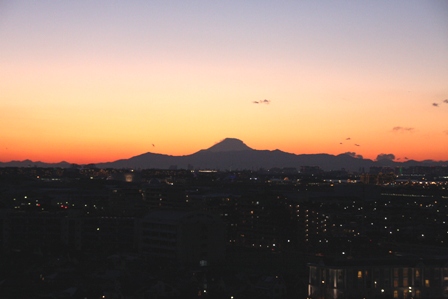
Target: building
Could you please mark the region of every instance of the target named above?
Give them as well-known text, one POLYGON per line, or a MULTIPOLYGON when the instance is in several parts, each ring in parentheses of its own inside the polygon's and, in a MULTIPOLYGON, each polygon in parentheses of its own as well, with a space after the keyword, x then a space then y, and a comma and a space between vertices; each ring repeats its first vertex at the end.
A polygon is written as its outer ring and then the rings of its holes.
POLYGON ((349 259, 309 264, 308 299, 318 299, 383 298, 448 298, 448 257, 442 258, 422 259, 414 257, 394 257, 385 259, 349 259))
POLYGON ((217 264, 224 258, 225 250, 225 226, 218 216, 209 213, 201 212, 169 210, 156 210, 150 212, 140 220, 140 230, 138 240, 138 252, 149 259, 163 260, 180 263, 186 265, 200 265, 217 264))

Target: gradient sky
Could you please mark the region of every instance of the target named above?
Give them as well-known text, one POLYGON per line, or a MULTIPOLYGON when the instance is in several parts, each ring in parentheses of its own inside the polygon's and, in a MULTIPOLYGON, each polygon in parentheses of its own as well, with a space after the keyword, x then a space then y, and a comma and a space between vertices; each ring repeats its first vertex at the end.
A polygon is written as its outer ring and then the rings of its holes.
POLYGON ((448 61, 448 1, 138 1, 36 1, 0 1, 0 161, 31 159, 35 161, 85 163, 105 162, 149 152, 177 155, 187 155, 209 147, 227 137, 239 138, 254 149, 278 149, 295 154, 352 152, 374 160, 378 154, 394 154, 397 160, 412 159, 448 160, 448 102, 448 61))

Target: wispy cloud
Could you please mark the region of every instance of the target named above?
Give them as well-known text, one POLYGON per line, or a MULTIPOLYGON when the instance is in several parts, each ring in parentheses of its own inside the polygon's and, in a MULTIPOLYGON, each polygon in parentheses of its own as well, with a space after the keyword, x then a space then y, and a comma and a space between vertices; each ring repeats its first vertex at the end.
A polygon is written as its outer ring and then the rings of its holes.
MULTIPOLYGON (((435 107, 439 107, 441 103, 437 103, 435 102, 431 104, 435 107)), ((448 99, 446 99, 441 102, 444 104, 448 104, 448 99)))
MULTIPOLYGON (((352 138, 348 137, 344 139, 347 141, 350 141, 351 139, 352 138)), ((360 145, 355 143, 352 145, 357 146, 359 147, 360 145)), ((344 142, 340 142, 340 145, 344 144, 342 143, 344 142)))
POLYGON ((395 132, 412 132, 416 129, 411 127, 406 127, 396 126, 392 128, 392 131, 395 132))
POLYGON ((251 103, 258 104, 270 104, 271 101, 266 99, 259 101, 254 101, 251 103))
POLYGON ((445 130, 444 133, 448 135, 448 130, 445 130))

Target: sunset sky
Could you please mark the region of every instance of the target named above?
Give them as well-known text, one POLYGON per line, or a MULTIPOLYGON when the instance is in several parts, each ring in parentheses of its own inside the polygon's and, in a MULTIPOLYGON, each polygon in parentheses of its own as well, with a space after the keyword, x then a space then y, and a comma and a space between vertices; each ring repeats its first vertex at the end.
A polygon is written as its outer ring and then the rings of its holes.
POLYGON ((249 1, 53 1, 0 0, 0 161, 23 160, 50 162, 92 163, 112 161, 148 152, 176 155, 187 155, 209 147, 227 137, 238 138, 254 149, 280 150, 297 154, 353 152, 373 160, 380 154, 394 154, 397 160, 448 160, 448 1, 249 1))

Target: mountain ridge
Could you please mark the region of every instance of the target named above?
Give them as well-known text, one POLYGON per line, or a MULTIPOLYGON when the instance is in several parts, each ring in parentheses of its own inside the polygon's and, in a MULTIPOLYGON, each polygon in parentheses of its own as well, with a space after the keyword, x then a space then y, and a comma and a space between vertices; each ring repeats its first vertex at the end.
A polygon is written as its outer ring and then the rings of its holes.
MULTIPOLYGON (((411 160, 400 162, 389 160, 383 160, 375 161, 346 153, 334 155, 324 153, 316 154, 296 154, 284 152, 280 150, 256 150, 249 147, 241 140, 234 138, 226 138, 212 146, 189 155, 175 156, 148 152, 125 159, 121 159, 110 162, 94 163, 98 168, 123 168, 146 169, 152 168, 165 169, 171 168, 188 169, 217 169, 224 170, 247 169, 254 170, 262 168, 267 169, 278 167, 282 168, 289 167, 299 168, 302 166, 317 166, 326 171, 345 169, 351 171, 357 171, 364 168, 366 170, 373 166, 388 167, 395 167, 400 166, 404 167, 415 166, 437 166, 448 165, 448 161, 435 161, 431 160, 417 161, 411 160)), ((69 167, 74 165, 64 161, 57 163, 33 162, 29 160, 22 161, 0 162, 0 167, 28 167, 32 166, 43 167, 69 167)))

